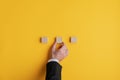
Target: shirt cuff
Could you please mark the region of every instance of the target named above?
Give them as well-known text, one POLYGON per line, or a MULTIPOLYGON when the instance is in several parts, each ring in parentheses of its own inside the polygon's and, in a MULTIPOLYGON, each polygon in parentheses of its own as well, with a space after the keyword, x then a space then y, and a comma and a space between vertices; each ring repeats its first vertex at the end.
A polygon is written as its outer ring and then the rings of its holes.
POLYGON ((59 60, 57 59, 50 59, 49 58, 48 63, 53 61, 59 63, 59 60))

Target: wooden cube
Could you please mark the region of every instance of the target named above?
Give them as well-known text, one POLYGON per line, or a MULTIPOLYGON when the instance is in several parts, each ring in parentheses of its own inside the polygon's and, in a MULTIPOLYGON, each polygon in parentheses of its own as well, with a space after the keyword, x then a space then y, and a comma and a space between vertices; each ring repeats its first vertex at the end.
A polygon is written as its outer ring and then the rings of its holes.
POLYGON ((56 42, 58 43, 62 43, 63 41, 62 42, 62 37, 56 37, 56 42))
POLYGON ((76 43, 77 42, 77 38, 73 36, 74 37, 70 37, 70 42, 72 43, 76 43))
POLYGON ((41 43, 48 43, 48 38, 46 37, 41 37, 41 43))

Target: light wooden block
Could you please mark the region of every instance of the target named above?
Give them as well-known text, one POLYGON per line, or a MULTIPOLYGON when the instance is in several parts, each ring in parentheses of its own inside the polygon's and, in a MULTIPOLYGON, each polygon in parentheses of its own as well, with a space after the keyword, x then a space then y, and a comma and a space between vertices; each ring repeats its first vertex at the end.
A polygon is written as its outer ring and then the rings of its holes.
POLYGON ((56 37, 56 42, 58 43, 62 43, 63 41, 62 42, 62 37, 56 37))
POLYGON ((76 43, 77 42, 77 38, 75 37, 70 37, 70 42, 72 43, 76 43))
POLYGON ((48 43, 48 38, 46 37, 41 37, 41 43, 48 43))

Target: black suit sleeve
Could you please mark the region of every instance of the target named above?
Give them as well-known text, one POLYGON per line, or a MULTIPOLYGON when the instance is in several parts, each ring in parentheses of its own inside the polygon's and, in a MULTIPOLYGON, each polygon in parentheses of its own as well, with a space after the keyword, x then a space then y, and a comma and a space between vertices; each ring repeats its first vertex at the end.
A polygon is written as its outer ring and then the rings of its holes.
POLYGON ((61 71, 62 67, 59 63, 55 62, 51 62, 47 63, 47 64, 46 68, 47 66, 46 73, 46 80, 61 80, 61 71))

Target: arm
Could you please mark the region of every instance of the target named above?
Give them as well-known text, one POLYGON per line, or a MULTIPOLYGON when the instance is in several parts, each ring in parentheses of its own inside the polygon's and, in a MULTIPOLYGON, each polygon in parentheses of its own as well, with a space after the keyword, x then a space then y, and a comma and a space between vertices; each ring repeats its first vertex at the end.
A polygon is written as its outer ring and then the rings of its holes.
POLYGON ((52 61, 52 62, 47 63, 47 69, 46 80, 61 80, 61 70, 62 68, 60 64, 56 62, 52 61))
POLYGON ((50 60, 49 58, 49 60, 46 67, 47 67, 46 72, 46 80, 61 80, 61 73, 62 67, 59 63, 59 61, 63 60, 68 54, 68 50, 64 43, 59 44, 62 46, 60 48, 56 49, 57 42, 56 44, 56 41, 53 45, 51 52, 52 50, 52 55, 51 53, 52 56, 50 60))

